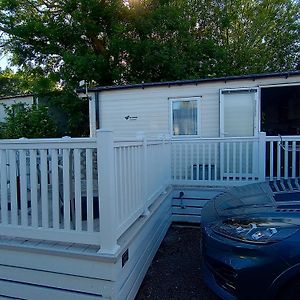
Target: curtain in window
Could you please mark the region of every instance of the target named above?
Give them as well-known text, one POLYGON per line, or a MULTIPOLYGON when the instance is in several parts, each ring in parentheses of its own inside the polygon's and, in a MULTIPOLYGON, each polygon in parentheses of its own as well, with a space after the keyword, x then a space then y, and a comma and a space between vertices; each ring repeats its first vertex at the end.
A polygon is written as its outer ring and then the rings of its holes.
POLYGON ((197 101, 195 100, 178 100, 180 101, 175 101, 172 103, 173 125, 173 135, 197 135, 197 101))

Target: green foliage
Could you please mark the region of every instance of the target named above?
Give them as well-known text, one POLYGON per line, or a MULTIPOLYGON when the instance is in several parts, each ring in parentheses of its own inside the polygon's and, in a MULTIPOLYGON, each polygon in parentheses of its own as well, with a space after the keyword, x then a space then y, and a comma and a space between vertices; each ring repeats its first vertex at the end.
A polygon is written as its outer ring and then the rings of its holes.
POLYGON ((195 0, 196 4, 204 5, 205 9, 200 8, 201 14, 200 28, 215 38, 215 43, 219 43, 224 53, 223 60, 219 61, 220 73, 231 75, 292 70, 296 69, 300 58, 300 24, 299 20, 300 14, 299 5, 299 1, 287 0, 237 0, 233 1, 229 0, 218 1, 208 0, 195 0))
POLYGON ((33 69, 27 68, 23 70, 19 70, 15 72, 8 68, 2 71, 0 69, 0 97, 13 95, 24 94, 29 94, 33 93, 37 94, 42 93, 46 90, 48 91, 55 90, 57 77, 54 78, 53 76, 44 77, 43 72, 38 68, 33 69))
POLYGON ((2 71, 0 69, 0 97, 4 96, 21 94, 29 92, 28 91, 24 86, 24 79, 17 75, 10 69, 6 69, 2 71))
POLYGON ((55 123, 50 116, 48 112, 48 108, 44 106, 40 106, 34 105, 31 107, 25 104, 15 104, 5 108, 7 116, 6 118, 6 122, 1 124, 0 131, 1 138, 6 138, 6 139, 26 137, 27 138, 36 138, 57 137, 57 129, 55 123))
POLYGON ((62 87, 74 88, 82 79, 97 85, 110 85, 141 82, 197 78, 201 77, 231 75, 290 70, 294 70, 299 62, 300 33, 299 28, 299 0, 127 0, 66 0, 62 1, 42 0, 1 0, 0 5, 0 30, 6 34, 0 46, 13 54, 12 62, 19 66, 35 80, 30 82, 33 91, 55 91, 57 82, 62 87))
POLYGON ((42 95, 40 97, 40 102, 45 102, 46 105, 49 106, 49 112, 50 114, 57 124, 59 136, 67 136, 76 137, 89 136, 89 106, 88 99, 84 98, 79 98, 77 94, 73 91, 67 90, 62 91, 56 91, 42 95))

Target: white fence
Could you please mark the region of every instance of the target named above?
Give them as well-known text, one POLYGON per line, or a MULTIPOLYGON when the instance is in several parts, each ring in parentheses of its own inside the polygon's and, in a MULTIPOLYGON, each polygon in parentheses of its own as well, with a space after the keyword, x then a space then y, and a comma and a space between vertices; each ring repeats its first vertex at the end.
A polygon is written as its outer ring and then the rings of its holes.
POLYGON ((54 240, 75 242, 80 239, 82 243, 95 243, 99 238, 94 234, 99 231, 99 224, 94 215, 93 191, 97 192, 97 174, 96 139, 78 139, 64 138, 47 140, 40 139, 36 140, 23 139, 19 140, 6 140, 0 142, 1 180, 0 185, 1 207, 1 214, 0 219, 1 223, 0 232, 2 234, 54 240))
POLYGON ((201 139, 197 138, 191 139, 180 139, 172 141, 172 178, 174 183, 181 184, 210 184, 217 185, 236 184, 239 182, 250 182, 264 180, 265 160, 265 133, 258 136, 260 137, 246 138, 211 138, 201 139))
POLYGON ((260 133, 258 137, 240 138, 210 138, 202 139, 196 138, 190 139, 177 139, 172 141, 172 179, 173 183, 190 185, 197 184, 226 185, 244 183, 256 181, 291 179, 300 177, 300 136, 266 136, 265 133, 260 133))
POLYGON ((169 182, 170 158, 169 144, 162 141, 149 141, 143 140, 114 142, 110 131, 97 131, 97 138, 85 138, 39 139, 1 140, 0 145, 0 203, 1 207, 0 220, 0 234, 19 237, 48 240, 74 242, 99 245, 103 251, 113 251, 117 246, 117 240, 142 214, 146 212, 155 198, 166 186, 169 182))
POLYGON ((119 236, 126 231, 133 222, 140 216, 147 213, 149 207, 155 199, 167 186, 170 182, 170 143, 162 140, 158 141, 136 140, 128 140, 113 142, 112 133, 109 131, 101 131, 101 136, 98 140, 100 144, 99 159, 100 163, 99 172, 99 188, 103 214, 101 214, 100 219, 101 236, 103 241, 101 245, 106 252, 110 249, 117 250, 116 240, 119 236), (101 143, 105 143, 105 148, 101 147, 101 143))
POLYGON ((99 245, 102 252, 114 252, 118 249, 117 240, 139 217, 148 213, 149 208, 156 198, 170 183, 192 185, 234 185, 258 181, 295 178, 300 176, 300 137, 268 137, 262 132, 258 137, 240 138, 178 139, 170 141, 141 139, 114 141, 112 131, 98 130, 96 138, 28 139, 0 141, 0 235, 38 239, 99 245))
POLYGON ((272 180, 276 180, 300 177, 300 136, 286 136, 282 137, 278 136, 273 137, 269 136, 266 139, 266 177, 272 180))

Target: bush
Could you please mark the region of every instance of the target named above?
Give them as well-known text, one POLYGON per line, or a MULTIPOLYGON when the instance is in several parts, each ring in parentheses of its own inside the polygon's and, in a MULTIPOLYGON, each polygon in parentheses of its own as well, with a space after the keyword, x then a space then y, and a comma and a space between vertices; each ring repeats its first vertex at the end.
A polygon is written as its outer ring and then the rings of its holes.
POLYGON ((13 105, 5 107, 6 115, 6 122, 1 126, 0 133, 0 137, 8 139, 25 137, 28 138, 44 138, 57 137, 57 127, 54 121, 49 114, 47 106, 39 106, 35 105, 31 106, 24 104, 13 104, 13 105))

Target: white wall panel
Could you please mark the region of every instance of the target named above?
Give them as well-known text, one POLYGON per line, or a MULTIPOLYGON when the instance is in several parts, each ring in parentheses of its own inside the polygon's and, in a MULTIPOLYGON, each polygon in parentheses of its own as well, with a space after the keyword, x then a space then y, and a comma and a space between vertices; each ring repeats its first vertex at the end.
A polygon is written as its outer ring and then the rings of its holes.
POLYGON ((110 129, 114 131, 117 137, 135 137, 138 132, 144 132, 151 137, 156 137, 161 134, 171 134, 169 98, 192 97, 202 96, 201 111, 199 120, 201 129, 199 134, 203 137, 215 137, 219 136, 219 91, 222 89, 241 88, 252 88, 261 86, 300 83, 300 76, 295 77, 269 78, 254 80, 250 79, 246 80, 206 82, 195 84, 172 86, 150 87, 113 90, 101 91, 99 104, 100 110, 100 127, 110 129), (137 117, 137 119, 132 119, 126 120, 125 116, 137 117))

